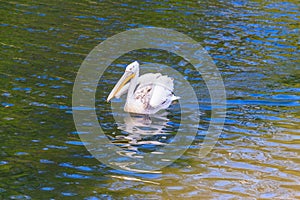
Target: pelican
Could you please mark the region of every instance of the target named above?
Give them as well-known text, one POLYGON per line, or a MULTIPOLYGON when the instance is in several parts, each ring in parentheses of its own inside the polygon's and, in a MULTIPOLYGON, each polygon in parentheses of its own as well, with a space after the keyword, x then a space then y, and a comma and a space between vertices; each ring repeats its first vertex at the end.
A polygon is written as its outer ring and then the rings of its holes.
POLYGON ((127 93, 127 97, 124 109, 125 112, 141 114, 154 114, 160 110, 168 108, 173 101, 181 98, 176 96, 173 93, 174 86, 173 79, 165 75, 165 76, 159 73, 148 73, 143 75, 139 77, 139 63, 136 61, 127 66, 123 75, 114 87, 107 98, 108 103, 113 97, 120 98, 123 94, 127 93))

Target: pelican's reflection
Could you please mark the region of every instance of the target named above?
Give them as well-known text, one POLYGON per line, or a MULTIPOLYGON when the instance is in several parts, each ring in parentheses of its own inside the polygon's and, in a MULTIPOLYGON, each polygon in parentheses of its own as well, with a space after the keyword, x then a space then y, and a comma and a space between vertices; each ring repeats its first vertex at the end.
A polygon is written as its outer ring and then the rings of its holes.
POLYGON ((123 119, 123 123, 118 123, 118 128, 126 133, 126 135, 120 135, 116 136, 117 143, 121 143, 123 148, 125 151, 119 152, 128 156, 141 157, 137 155, 138 148, 142 145, 150 145, 154 146, 161 145, 165 145, 168 143, 160 142, 166 139, 166 135, 171 132, 167 130, 170 125, 166 124, 169 122, 168 116, 169 112, 165 111, 166 112, 151 115, 135 114, 127 114, 123 119))

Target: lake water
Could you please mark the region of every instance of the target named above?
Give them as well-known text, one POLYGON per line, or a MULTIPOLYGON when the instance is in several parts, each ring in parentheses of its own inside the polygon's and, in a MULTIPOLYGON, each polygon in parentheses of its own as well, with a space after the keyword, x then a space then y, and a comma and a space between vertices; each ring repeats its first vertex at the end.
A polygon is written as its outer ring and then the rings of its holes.
MULTIPOLYGON (((299 3, 295 1, 194 1, 190 2, 178 1, 123 1, 119 2, 101 1, 44 1, 34 2, 23 0, 1 2, 0 41, 1 54, 0 81, 0 141, 1 145, 0 158, 0 199, 179 199, 268 199, 272 198, 285 199, 300 199, 300 94, 299 3), (111 64, 100 81, 97 89, 95 106, 98 119, 108 138, 123 150, 122 154, 129 157, 141 158, 150 152, 156 155, 162 154, 160 148, 172 142, 178 130, 188 135, 188 131, 179 127, 180 121, 183 116, 180 110, 185 109, 192 116, 198 108, 200 120, 195 139, 182 156, 168 166, 157 171, 136 172, 116 169, 98 161, 85 147, 75 127, 72 112, 72 91, 76 76, 81 64, 91 50, 101 42, 114 35, 127 30, 145 27, 161 27, 176 30, 198 41, 209 53, 219 70, 225 86, 227 98, 227 114, 223 130, 215 146, 207 156, 200 158, 198 145, 204 141, 211 117, 210 97, 204 81, 188 62, 175 54, 152 49, 144 49, 131 52, 120 57, 111 64), (185 100, 179 101, 164 113, 153 118, 135 116, 134 120, 119 109, 124 104, 124 100, 117 100, 110 104, 105 102, 106 98, 113 86, 124 71, 125 66, 136 59, 143 64, 157 63, 174 68, 175 93, 181 94, 185 87, 184 82, 176 81, 182 77, 196 90, 197 102, 185 100)), ((175 146, 174 151, 181 148, 185 150, 186 146, 175 146)))

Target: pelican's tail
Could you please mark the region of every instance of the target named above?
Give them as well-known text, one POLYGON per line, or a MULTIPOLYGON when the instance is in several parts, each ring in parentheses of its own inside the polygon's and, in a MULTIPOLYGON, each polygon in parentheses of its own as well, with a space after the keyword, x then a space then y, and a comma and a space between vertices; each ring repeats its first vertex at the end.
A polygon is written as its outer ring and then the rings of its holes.
POLYGON ((175 96, 174 93, 172 97, 171 96, 171 101, 174 101, 180 99, 180 97, 179 96, 175 96))

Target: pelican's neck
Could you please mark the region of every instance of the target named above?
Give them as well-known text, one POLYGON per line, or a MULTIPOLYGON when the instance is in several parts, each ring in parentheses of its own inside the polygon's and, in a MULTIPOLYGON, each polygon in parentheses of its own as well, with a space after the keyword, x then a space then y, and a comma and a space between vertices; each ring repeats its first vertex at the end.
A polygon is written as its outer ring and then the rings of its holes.
POLYGON ((136 72, 134 77, 130 80, 127 98, 127 102, 129 102, 132 98, 133 100, 134 91, 138 82, 139 72, 139 70, 136 71, 138 72, 136 72))

